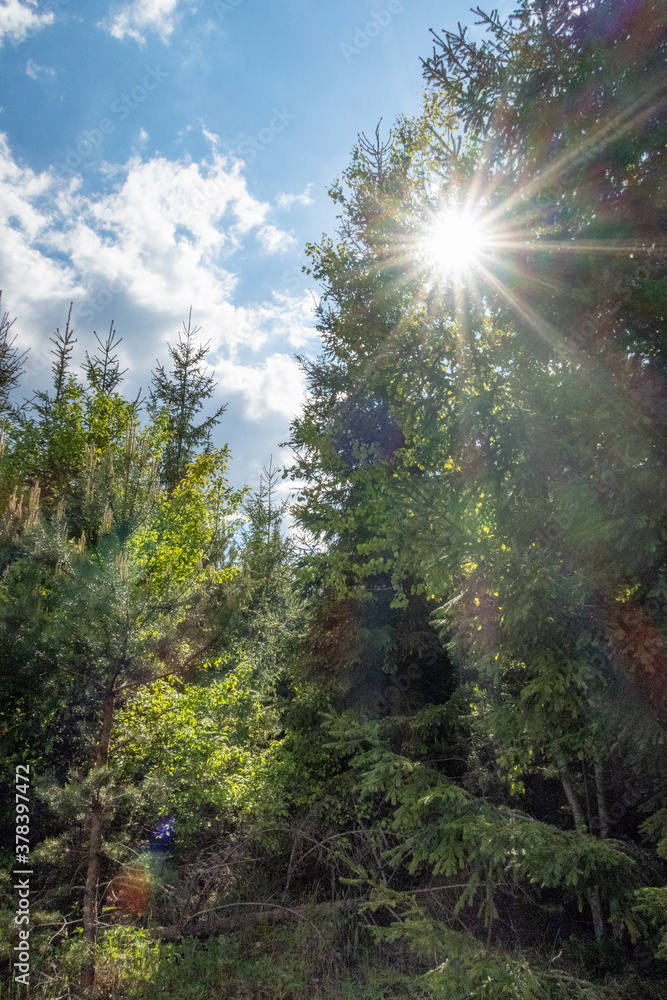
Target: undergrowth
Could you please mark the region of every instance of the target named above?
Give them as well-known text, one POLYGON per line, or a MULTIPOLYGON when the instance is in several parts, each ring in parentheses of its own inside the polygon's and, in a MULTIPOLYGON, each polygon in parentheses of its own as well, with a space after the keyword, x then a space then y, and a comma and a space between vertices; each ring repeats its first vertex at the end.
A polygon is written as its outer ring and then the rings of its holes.
MULTIPOLYGON (((375 940, 354 914, 346 914, 318 924, 303 921, 279 927, 261 923, 248 930, 204 940, 189 938, 174 942, 156 941, 146 929, 123 926, 108 928, 99 939, 95 999, 100 1000, 667 1000, 667 986, 636 974, 618 975, 596 984, 507 953, 481 951, 476 957, 450 948, 450 957, 431 969, 417 950, 401 941, 375 940)), ((30 991, 0 988, 0 1000, 79 1000, 92 996, 77 987, 82 955, 81 935, 73 935, 46 955, 39 956, 32 971, 30 991)))

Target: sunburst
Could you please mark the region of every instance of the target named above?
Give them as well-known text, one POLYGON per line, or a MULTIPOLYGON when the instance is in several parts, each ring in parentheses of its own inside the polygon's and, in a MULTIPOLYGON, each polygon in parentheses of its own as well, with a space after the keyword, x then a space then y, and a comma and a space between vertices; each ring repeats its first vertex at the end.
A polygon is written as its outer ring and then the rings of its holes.
POLYGON ((466 209, 449 208, 439 213, 429 225, 423 240, 424 252, 432 267, 444 277, 460 277, 474 268, 481 259, 488 237, 485 227, 481 219, 466 209))

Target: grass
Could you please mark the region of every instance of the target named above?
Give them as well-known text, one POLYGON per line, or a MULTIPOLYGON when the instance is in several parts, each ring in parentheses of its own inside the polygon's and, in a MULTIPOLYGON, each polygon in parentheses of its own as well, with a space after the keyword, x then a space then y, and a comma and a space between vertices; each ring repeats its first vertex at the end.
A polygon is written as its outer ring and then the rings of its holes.
MULTIPOLYGON (((155 941, 146 930, 121 925, 108 929, 99 941, 96 1000, 442 1000, 500 1000, 493 974, 485 984, 472 986, 476 976, 445 975, 424 977, 425 968, 403 945, 374 944, 366 927, 361 927, 353 914, 338 915, 316 926, 306 921, 278 926, 261 923, 250 929, 204 941, 188 939, 173 943, 155 941)), ((74 935, 48 954, 37 955, 29 993, 0 987, 0 1000, 77 1000, 83 995, 77 986, 82 954, 81 935, 74 935)), ((656 977, 649 980, 636 974, 615 972, 604 984, 590 988, 562 983, 533 994, 502 986, 502 999, 569 1000, 667 1000, 667 987, 656 977)))

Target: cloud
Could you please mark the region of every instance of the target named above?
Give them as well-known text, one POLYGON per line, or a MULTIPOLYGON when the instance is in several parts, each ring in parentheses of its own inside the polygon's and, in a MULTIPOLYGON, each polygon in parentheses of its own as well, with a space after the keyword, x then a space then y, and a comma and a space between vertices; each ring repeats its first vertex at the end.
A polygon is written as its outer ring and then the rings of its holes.
POLYGON ((203 135, 207 140, 210 144, 213 150, 217 150, 220 144, 220 140, 219 136, 214 133, 207 128, 204 123, 201 123, 201 130, 203 135))
POLYGON ((314 313, 314 306, 312 298, 307 292, 298 296, 274 290, 271 301, 255 305, 237 307, 235 315, 235 327, 236 347, 250 348, 254 352, 259 351, 269 343, 283 341, 295 349, 303 348, 318 337, 313 325, 314 313))
POLYGON ((41 13, 35 10, 37 0, 0 0, 0 45, 6 36, 17 42, 21 42, 29 35, 54 22, 55 16, 53 10, 41 13))
POLYGON ((100 22, 100 26, 106 29, 114 37, 121 39, 127 36, 142 44, 146 41, 144 31, 155 31, 164 43, 168 43, 182 13, 180 9, 184 6, 193 6, 195 0, 133 0, 124 4, 119 8, 112 8, 110 19, 100 22))
POLYGON ((264 226, 259 230, 257 235, 266 252, 270 254, 284 252, 296 246, 296 240, 293 235, 278 229, 274 226, 269 224, 264 226))
POLYGON ((312 184, 308 184, 304 191, 299 194, 292 194, 282 193, 277 196, 276 201, 277 208, 288 210, 292 208, 296 203, 305 206, 314 204, 314 199, 309 195, 312 188, 312 184))
POLYGON ((305 377, 297 361, 288 355, 281 353, 275 353, 260 363, 252 366, 244 366, 232 363, 224 364, 216 369, 216 375, 222 392, 228 396, 241 395, 245 405, 245 416, 248 421, 259 422, 271 413, 275 413, 289 421, 299 413, 304 395, 305 377))
POLYGON ((37 64, 31 59, 29 59, 26 65, 26 74, 34 80, 37 80, 43 77, 53 79, 57 76, 55 70, 47 66, 41 66, 37 64))
POLYGON ((101 330, 113 315, 127 353, 124 362, 143 384, 157 354, 164 356, 164 342, 171 342, 191 303, 193 315, 216 356, 216 366, 233 375, 229 388, 246 396, 255 388, 262 393, 262 404, 251 408, 253 421, 268 413, 292 416, 301 394, 302 380, 289 356, 277 352, 314 342, 313 303, 308 294, 277 290, 265 301, 238 304, 234 300, 237 278, 234 261, 243 257, 247 242, 266 227, 270 205, 254 198, 248 190, 241 164, 215 153, 206 162, 172 161, 158 155, 145 160, 136 155, 123 166, 107 166, 107 192, 94 197, 83 193, 79 177, 66 181, 52 171, 34 172, 16 161, 4 135, 0 132, 0 272, 3 276, 3 306, 19 317, 17 327, 23 346, 34 348, 30 361, 33 381, 49 364, 47 336, 64 317, 69 301, 75 302, 74 318, 86 341, 93 328, 101 330), (238 359, 249 350, 258 360, 245 367, 238 359), (274 352, 264 361, 259 352, 274 352))
POLYGON ((208 167, 156 157, 145 161, 136 156, 118 172, 114 191, 95 200, 85 199, 75 192, 63 205, 63 228, 51 233, 52 246, 68 257, 82 281, 114 282, 144 309, 165 314, 182 311, 184 292, 194 302, 201 302, 212 311, 230 301, 236 277, 224 266, 225 257, 234 252, 243 234, 262 223, 269 207, 252 197, 238 168, 227 169, 225 160, 217 156, 208 167), (219 225, 226 215, 226 227, 219 225))
POLYGON ((37 174, 15 162, 7 143, 5 134, 0 133, 0 263, 3 276, 3 287, 8 298, 19 299, 25 307, 28 326, 39 311, 38 304, 73 297, 76 285, 74 274, 57 259, 44 252, 39 244, 48 233, 50 222, 48 204, 53 187, 53 179, 48 172, 37 174))

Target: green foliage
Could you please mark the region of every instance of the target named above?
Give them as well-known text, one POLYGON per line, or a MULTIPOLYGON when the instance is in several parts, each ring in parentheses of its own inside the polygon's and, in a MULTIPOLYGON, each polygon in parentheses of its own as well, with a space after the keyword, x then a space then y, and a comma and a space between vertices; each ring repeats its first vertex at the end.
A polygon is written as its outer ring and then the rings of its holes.
MULTIPOLYGON (((221 537, 233 533, 233 517, 246 491, 231 492, 225 477, 227 450, 198 455, 167 494, 160 484, 159 469, 166 438, 162 423, 141 430, 136 407, 115 392, 122 376, 116 359, 113 328, 100 356, 86 357, 87 391, 68 370, 74 341, 69 316, 65 333, 54 338, 53 395, 38 393, 32 405, 35 417, 22 418, 10 432, 1 471, 6 495, 3 523, 7 567, 0 590, 0 612, 5 626, 24 622, 27 628, 5 632, 8 657, 17 664, 16 689, 6 692, 2 718, 19 754, 21 742, 33 763, 42 746, 53 771, 40 774, 42 802, 48 803, 63 855, 61 870, 83 863, 80 824, 87 826, 87 872, 83 914, 85 944, 82 983, 91 986, 94 978, 97 890, 102 864, 122 855, 110 839, 103 852, 105 827, 141 812, 141 788, 124 786, 111 752, 117 707, 131 702, 135 692, 167 671, 183 675, 221 642, 214 629, 192 625, 208 594, 234 571, 214 564, 213 551, 221 537), (29 701, 26 683, 32 673, 46 699, 29 701), (59 728, 67 731, 67 745, 54 754, 59 728)), ((49 864, 48 847, 41 862, 49 864)))
POLYGON ((656 958, 667 959, 667 888, 660 888, 645 888, 637 891, 636 895, 638 901, 635 906, 635 910, 641 915, 649 920, 654 927, 662 933, 657 943, 656 958))
MULTIPOLYGON (((155 587, 160 590, 182 586, 192 575, 194 567, 204 570, 204 563, 212 542, 217 541, 222 534, 231 537, 236 526, 233 518, 246 493, 245 489, 238 491, 230 491, 225 477, 228 448, 212 451, 200 456, 184 470, 182 478, 170 493, 161 497, 157 514, 133 539, 134 555, 155 587)), ((216 571, 215 576, 218 582, 234 573, 233 568, 225 567, 216 571)))
POLYGON ((253 686, 253 670, 242 663, 233 668, 220 661, 207 667, 208 682, 183 686, 172 679, 146 686, 119 715, 115 738, 119 750, 114 754, 119 780, 135 783, 141 781, 146 802, 151 803, 155 814, 164 813, 175 816, 179 835, 186 836, 214 822, 231 824, 251 813, 257 824, 275 822, 284 812, 280 766, 281 739, 276 738, 278 726, 275 712, 264 703, 253 686))
POLYGON ((387 864, 416 876, 426 868, 435 876, 458 879, 453 914, 475 905, 478 917, 488 925, 497 918, 500 898, 518 882, 539 888, 558 888, 582 904, 591 887, 604 886, 607 893, 628 904, 628 894, 637 880, 635 860, 624 851, 624 845, 581 833, 559 830, 517 810, 495 805, 465 791, 457 781, 448 779, 417 756, 418 745, 413 741, 411 757, 394 752, 391 743, 398 722, 406 726, 406 720, 387 720, 373 724, 350 725, 350 719, 332 719, 329 727, 338 740, 337 746, 351 755, 351 765, 358 774, 358 791, 362 802, 387 802, 391 807, 388 826, 397 836, 397 845, 386 853, 387 864))
MULTIPOLYGON (((490 951, 480 942, 465 932, 453 930, 431 918, 428 913, 413 902, 408 913, 388 928, 376 928, 377 937, 392 942, 406 940, 412 949, 426 960, 438 963, 424 975, 422 979, 427 995, 435 1000, 481 1000, 548 1000, 557 995, 552 989, 548 973, 542 975, 527 962, 496 951, 490 951)), ((400 898, 395 898, 394 905, 404 903, 400 898)), ((591 986, 590 998, 596 994, 591 986)))

